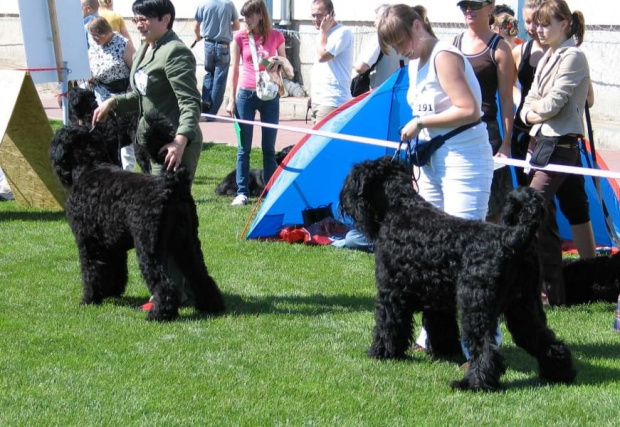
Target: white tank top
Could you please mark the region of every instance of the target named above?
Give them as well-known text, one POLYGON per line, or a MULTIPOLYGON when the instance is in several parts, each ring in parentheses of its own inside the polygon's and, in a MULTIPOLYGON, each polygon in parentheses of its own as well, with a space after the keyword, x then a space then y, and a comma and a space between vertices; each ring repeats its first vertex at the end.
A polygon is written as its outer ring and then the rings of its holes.
MULTIPOLYGON (((422 117, 440 113, 452 106, 452 102, 441 86, 438 80, 435 65, 435 59, 437 54, 442 51, 450 51, 461 57, 465 67, 465 77, 475 97, 476 102, 482 118, 482 100, 480 87, 472 67, 459 50, 450 44, 441 41, 437 41, 426 63, 419 69, 419 59, 411 60, 408 67, 409 87, 407 94, 407 102, 411 106, 413 114, 422 117)), ((486 125, 481 123, 451 138, 446 142, 450 144, 468 142, 474 139, 486 137, 488 142, 486 125)), ((419 135, 420 139, 427 140, 453 130, 453 128, 434 128, 423 128, 419 135)))

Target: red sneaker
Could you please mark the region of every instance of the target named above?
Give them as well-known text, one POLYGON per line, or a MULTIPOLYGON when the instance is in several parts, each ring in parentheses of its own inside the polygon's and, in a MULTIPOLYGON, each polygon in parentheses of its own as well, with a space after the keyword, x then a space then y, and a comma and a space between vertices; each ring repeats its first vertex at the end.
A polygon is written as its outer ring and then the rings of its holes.
POLYGON ((148 302, 140 306, 140 309, 143 311, 149 311, 153 308, 153 304, 154 305, 152 301, 148 301, 148 302))

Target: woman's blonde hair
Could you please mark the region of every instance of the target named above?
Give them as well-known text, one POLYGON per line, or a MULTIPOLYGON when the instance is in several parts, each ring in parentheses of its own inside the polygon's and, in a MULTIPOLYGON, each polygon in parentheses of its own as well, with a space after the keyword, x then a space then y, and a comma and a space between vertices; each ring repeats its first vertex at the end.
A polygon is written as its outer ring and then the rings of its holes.
POLYGON ((271 30, 272 25, 267 8, 266 3, 262 0, 247 0, 243 5, 240 11, 240 14, 245 17, 257 13, 261 15, 261 20, 257 27, 257 32, 264 41, 271 30))
POLYGON ((583 14, 579 11, 570 12, 571 11, 567 3, 563 0, 544 0, 535 11, 533 15, 534 22, 546 25, 550 23, 552 18, 553 18, 559 21, 568 21, 569 25, 565 35, 574 38, 577 46, 580 46, 583 42, 585 30, 585 22, 583 14))
POLYGON ((403 40, 403 36, 407 35, 408 37, 413 38, 412 29, 413 22, 417 20, 421 23, 425 31, 429 33, 432 37, 436 37, 426 15, 426 9, 422 6, 417 6, 413 7, 403 4, 397 4, 386 8, 379 19, 377 29, 381 49, 384 54, 389 54, 388 46, 395 46, 403 40))

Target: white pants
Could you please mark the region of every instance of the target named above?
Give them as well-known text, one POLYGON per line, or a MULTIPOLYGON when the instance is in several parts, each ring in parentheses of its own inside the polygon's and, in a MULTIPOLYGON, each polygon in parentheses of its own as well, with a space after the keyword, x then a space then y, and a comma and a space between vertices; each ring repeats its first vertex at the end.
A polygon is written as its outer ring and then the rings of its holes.
POLYGON ((430 161, 420 169, 420 175, 418 182, 419 194, 427 201, 447 213, 460 218, 478 220, 485 220, 487 211, 493 174, 493 162, 491 145, 485 139, 479 142, 471 141, 466 143, 452 144, 448 141, 432 155, 430 161))

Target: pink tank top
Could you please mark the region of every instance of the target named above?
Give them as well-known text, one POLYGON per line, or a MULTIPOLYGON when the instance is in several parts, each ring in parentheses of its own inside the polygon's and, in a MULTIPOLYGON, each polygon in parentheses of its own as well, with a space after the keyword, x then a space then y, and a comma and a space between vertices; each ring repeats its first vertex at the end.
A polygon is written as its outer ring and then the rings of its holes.
MULTIPOLYGON (((242 60, 239 87, 245 89, 256 90, 256 85, 255 72, 252 60, 252 56, 249 44, 248 32, 244 30, 237 32, 234 36, 234 40, 238 45, 240 49, 240 55, 242 60)), ((258 57, 268 58, 277 55, 277 50, 280 45, 284 43, 284 35, 279 31, 272 28, 263 42, 257 35, 254 34, 257 53, 258 57)), ((263 66, 259 64, 259 70, 264 70, 263 66)))

